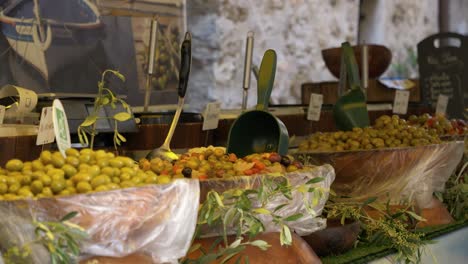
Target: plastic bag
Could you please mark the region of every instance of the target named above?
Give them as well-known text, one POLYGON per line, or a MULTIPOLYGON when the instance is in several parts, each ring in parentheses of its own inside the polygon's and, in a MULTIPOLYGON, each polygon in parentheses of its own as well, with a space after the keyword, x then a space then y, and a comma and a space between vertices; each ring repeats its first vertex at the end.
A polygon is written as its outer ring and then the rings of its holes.
MULTIPOLYGON (((174 263, 180 258, 186 255, 195 230, 199 203, 199 184, 198 180, 179 179, 169 184, 163 185, 155 185, 104 192, 99 192, 87 194, 35 200, 3 202, 0 203, 0 210, 6 210, 4 215, 18 217, 17 211, 10 208, 27 208, 28 217, 43 221, 56 221, 68 213, 74 211, 80 212, 71 221, 85 228, 90 237, 89 241, 84 241, 81 246, 82 255, 120 257, 136 253, 142 253, 150 255, 156 263, 161 262, 170 262, 174 263)), ((29 224, 14 231, 19 236, 23 233, 31 233, 24 230, 29 224)))
POLYGON ((295 153, 294 156, 304 162, 318 165, 325 164, 330 164, 335 168, 336 176, 332 189, 339 195, 345 195, 360 202, 372 197, 377 197, 384 202, 390 198, 391 203, 397 203, 403 200, 415 201, 420 208, 430 207, 433 191, 440 191, 444 189, 444 185, 462 158, 464 147, 462 140, 440 144, 405 148, 401 148, 338 152, 330 153, 295 153))
MULTIPOLYGON (((9 202, 0 202, 0 250, 4 252, 8 251, 11 247, 19 247, 35 239, 33 222, 27 202, 23 201, 9 202)), ((50 255, 46 248, 39 244, 30 244, 31 254, 24 259, 24 263, 49 263, 50 255)), ((3 263, 3 258, 0 254, 0 263, 3 263)))
MULTIPOLYGON (((318 188, 322 188, 323 192, 322 196, 318 197, 318 203, 312 208, 315 213, 315 216, 308 213, 303 199, 310 201, 314 200, 313 193, 307 193, 304 195, 295 190, 292 194, 292 201, 280 195, 270 202, 265 208, 271 211, 276 207, 287 202, 288 205, 277 211, 276 214, 284 217, 299 213, 305 215, 297 221, 288 222, 288 226, 298 234, 303 236, 325 228, 327 220, 319 217, 328 199, 329 189, 335 178, 335 172, 332 166, 326 165, 314 167, 309 170, 287 173, 286 176, 294 187, 303 184, 312 179, 318 177, 324 178, 324 180, 315 184, 318 188)), ((207 192, 213 189, 219 193, 235 188, 250 189, 254 189, 259 187, 264 176, 274 178, 277 176, 259 175, 253 176, 244 176, 225 179, 201 181, 201 200, 205 200, 207 192)), ((266 232, 279 232, 281 227, 274 224, 270 215, 259 215, 259 218, 265 226, 266 232)), ((211 229, 205 229, 202 231, 204 237, 216 236, 223 233, 215 227, 211 229)), ((258 206, 258 201, 252 200, 253 207, 258 206)), ((232 230, 227 233, 235 233, 232 230)))

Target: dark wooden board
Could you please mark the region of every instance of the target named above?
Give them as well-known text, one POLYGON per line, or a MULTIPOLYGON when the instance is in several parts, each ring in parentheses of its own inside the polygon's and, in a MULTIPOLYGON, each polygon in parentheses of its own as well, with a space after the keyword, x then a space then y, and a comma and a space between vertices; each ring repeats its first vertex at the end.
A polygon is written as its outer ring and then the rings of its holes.
POLYGON ((449 99, 447 110, 447 115, 451 118, 463 118, 463 113, 468 104, 468 37, 455 33, 440 33, 427 37, 418 44, 418 59, 421 90, 425 101, 431 105, 433 109, 435 108, 439 94, 447 95, 449 99), (455 41, 460 43, 454 46, 455 41), (438 47, 435 46, 438 40, 438 47))

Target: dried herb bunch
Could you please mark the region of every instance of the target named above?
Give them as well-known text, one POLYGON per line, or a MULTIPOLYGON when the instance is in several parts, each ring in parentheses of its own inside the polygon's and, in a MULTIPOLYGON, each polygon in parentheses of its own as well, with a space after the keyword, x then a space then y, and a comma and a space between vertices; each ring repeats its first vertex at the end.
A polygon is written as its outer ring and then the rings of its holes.
POLYGON ((193 244, 189 253, 199 250, 203 254, 197 259, 184 259, 181 263, 211 263, 216 260, 224 263, 237 256, 237 263, 243 259, 245 263, 249 263, 248 256, 238 256, 248 245, 257 247, 262 250, 267 250, 270 246, 265 240, 254 240, 255 236, 266 230, 260 216, 271 216, 272 221, 280 231, 280 245, 292 245, 292 236, 288 223, 301 219, 304 215, 300 213, 284 216, 278 214, 279 210, 289 205, 288 202, 277 205, 273 210, 267 209, 267 205, 279 197, 284 197, 287 201, 292 201, 294 192, 302 194, 303 199, 307 213, 315 217, 316 213, 313 209, 327 190, 317 185, 323 178, 319 177, 311 179, 307 183, 297 186, 292 186, 287 178, 282 176, 274 177, 263 176, 260 181, 259 187, 255 189, 232 189, 221 193, 211 190, 207 195, 206 200, 200 207, 196 233, 194 238, 198 238, 204 228, 209 227, 221 228, 221 237, 214 242, 208 251, 203 250, 200 244, 193 244), (235 239, 231 244, 228 240, 228 235, 235 235, 235 239), (312 200, 305 199, 305 193, 311 193, 312 200))
POLYGON ((339 218, 344 226, 346 218, 360 222, 362 231, 359 237, 356 245, 361 244, 385 246, 390 246, 398 251, 396 260, 408 263, 419 263, 422 252, 422 246, 431 242, 423 239, 423 234, 415 231, 416 222, 426 220, 414 213, 409 205, 392 208, 389 202, 385 203, 378 202, 376 198, 370 198, 363 203, 352 201, 330 199, 325 206, 324 211, 328 219, 339 218), (370 211, 376 212, 371 216, 370 211))

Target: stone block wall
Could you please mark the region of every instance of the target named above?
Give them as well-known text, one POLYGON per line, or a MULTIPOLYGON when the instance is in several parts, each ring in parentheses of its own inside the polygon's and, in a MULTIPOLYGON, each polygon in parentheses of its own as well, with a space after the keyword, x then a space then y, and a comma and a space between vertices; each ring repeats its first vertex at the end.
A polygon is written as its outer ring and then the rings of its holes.
MULTIPOLYGON (((187 4, 187 25, 189 30, 193 32, 193 68, 190 85, 187 95, 188 101, 194 109, 202 109, 207 102, 218 100, 222 102, 223 108, 239 108, 242 100, 242 86, 245 40, 248 31, 253 31, 255 35, 253 62, 259 66, 264 50, 271 48, 276 50, 278 57, 277 73, 271 101, 276 104, 295 104, 300 103, 301 92, 300 85, 305 82, 313 82, 336 80, 326 68, 321 55, 321 49, 338 46, 344 41, 349 41, 353 44, 358 44, 358 37, 368 43, 386 44, 394 54, 393 63, 399 66, 404 65, 408 66, 405 72, 412 78, 417 72, 414 63, 414 58, 410 58, 408 51, 415 47, 418 42, 428 35, 438 32, 438 0, 362 0, 189 0, 187 4), (362 5, 360 15, 360 1, 362 5)), ((248 106, 256 105, 256 80, 252 77, 248 106)), ((386 75, 392 75, 396 68, 392 66, 386 75)))

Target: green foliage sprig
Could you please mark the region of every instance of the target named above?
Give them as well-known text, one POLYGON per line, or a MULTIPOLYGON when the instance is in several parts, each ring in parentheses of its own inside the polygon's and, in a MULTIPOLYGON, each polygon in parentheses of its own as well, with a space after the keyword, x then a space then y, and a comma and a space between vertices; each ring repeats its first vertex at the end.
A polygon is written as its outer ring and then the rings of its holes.
POLYGON ((423 234, 418 232, 414 228, 416 221, 426 221, 424 219, 412 211, 409 206, 392 210, 389 202, 385 203, 378 202, 376 198, 369 198, 366 202, 360 202, 329 199, 324 209, 328 219, 339 218, 344 226, 346 219, 360 221, 362 230, 357 243, 378 246, 390 246, 397 250, 397 260, 407 263, 419 263, 422 253, 422 246, 432 242, 423 239, 423 234), (367 206, 377 211, 380 217, 371 217, 365 209, 367 206))
POLYGON ((64 264, 73 263, 73 261, 80 253, 79 242, 87 238, 87 233, 79 226, 68 221, 76 216, 78 212, 71 212, 63 217, 59 222, 47 222, 33 221, 35 239, 22 245, 13 246, 7 249, 3 256, 4 260, 6 264, 26 264, 31 263, 32 247, 34 244, 41 245, 46 248, 50 255, 50 260, 52 264, 64 264))
MULTIPOLYGON (((195 260, 185 259, 181 263, 193 263, 200 264, 211 263, 216 260, 225 263, 239 254, 249 245, 257 247, 262 250, 267 250, 270 246, 265 240, 253 240, 255 236, 265 231, 265 227, 259 216, 270 215, 273 223, 280 228, 280 245, 292 245, 292 235, 288 223, 301 219, 304 215, 300 213, 284 216, 279 215, 279 211, 290 203, 288 202, 278 205, 272 210, 267 209, 267 205, 280 197, 284 197, 288 201, 292 201, 294 192, 301 193, 308 215, 317 216, 312 207, 318 205, 320 199, 327 191, 315 184, 325 180, 321 177, 313 178, 303 185, 292 186, 286 177, 272 177, 264 176, 259 182, 259 187, 255 189, 231 189, 220 194, 213 190, 208 192, 205 202, 200 206, 197 227, 196 237, 200 237, 203 229, 207 227, 221 227, 222 231, 221 237, 217 239, 207 252, 202 249, 200 244, 193 244, 190 253, 198 250, 202 253, 201 257, 195 260), (227 236, 235 232, 234 242, 229 243, 227 236), (313 195, 311 200, 306 199, 307 192, 313 195)), ((243 256, 239 256, 236 261, 240 263, 243 256)), ((244 257, 244 262, 249 263, 248 257, 244 257)))
POLYGON ((441 192, 436 192, 435 194, 438 199, 447 205, 447 209, 454 219, 459 220, 468 219, 468 137, 465 140, 465 149, 464 156, 461 167, 457 171, 452 174, 446 183, 445 187, 445 191, 441 192))
POLYGON ((114 135, 113 139, 114 143, 114 147, 117 151, 117 146, 120 146, 122 142, 127 142, 124 136, 118 132, 118 122, 123 122, 128 120, 132 117, 130 107, 123 99, 116 97, 114 93, 109 88, 105 87, 105 80, 106 74, 112 74, 118 78, 123 82, 125 82, 125 77, 117 71, 108 69, 103 72, 101 76, 101 79, 98 83, 98 94, 94 101, 93 113, 88 116, 80 125, 78 128, 78 132, 79 140, 82 145, 90 146, 92 150, 94 146, 94 139, 97 134, 96 125, 99 119, 111 119, 114 124, 114 135), (111 117, 103 116, 99 116, 100 111, 106 106, 110 105, 112 109, 116 109, 116 104, 121 104, 126 111, 117 113, 111 117), (92 138, 88 140, 88 134, 92 138))

